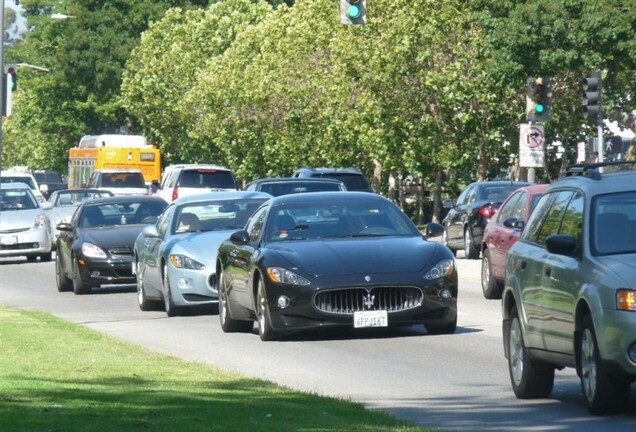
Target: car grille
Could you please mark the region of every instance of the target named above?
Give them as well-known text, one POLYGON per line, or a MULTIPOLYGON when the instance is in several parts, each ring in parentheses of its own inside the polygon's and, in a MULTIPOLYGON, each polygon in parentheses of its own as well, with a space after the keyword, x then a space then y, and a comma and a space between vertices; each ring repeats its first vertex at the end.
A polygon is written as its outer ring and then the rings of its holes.
POLYGON ((4 230, 0 230, 0 233, 3 234, 9 234, 23 232, 28 231, 33 227, 28 227, 24 228, 21 228, 4 230))
POLYGON ((108 250, 111 255, 116 256, 132 256, 133 254, 132 250, 130 247, 126 246, 123 246, 119 247, 115 247, 108 250))
POLYGON ((351 314, 356 311, 373 310, 386 310, 389 312, 396 312, 411 309, 417 307, 422 304, 423 298, 423 293, 421 289, 416 287, 376 287, 368 289, 361 287, 351 287, 342 289, 321 291, 314 296, 314 304, 317 309, 324 312, 340 314, 351 314))

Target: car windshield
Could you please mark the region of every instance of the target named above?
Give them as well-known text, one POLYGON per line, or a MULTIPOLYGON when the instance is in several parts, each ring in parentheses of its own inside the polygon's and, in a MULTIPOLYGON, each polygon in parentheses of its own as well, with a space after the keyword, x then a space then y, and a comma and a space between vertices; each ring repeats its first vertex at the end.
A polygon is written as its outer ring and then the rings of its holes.
POLYGON ((35 189, 36 189, 35 184, 30 176, 5 176, 3 175, 0 179, 1 183, 21 183, 25 184, 30 187, 28 188, 35 189))
POLYGON ((312 239, 390 236, 421 236, 421 234, 412 222, 392 203, 379 200, 349 201, 336 201, 332 200, 301 203, 288 203, 284 206, 272 208, 266 228, 266 237, 271 241, 303 240, 312 239))
POLYGON ((113 194, 107 191, 64 191, 57 194, 54 205, 58 207, 75 207, 79 205, 83 202, 90 199, 96 198, 100 198, 109 196, 113 196, 113 194))
POLYGON ((136 224, 153 223, 165 208, 168 204, 160 201, 144 202, 131 202, 121 203, 113 203, 94 205, 87 205, 80 214, 79 227, 84 228, 136 224))
POLYGON ((273 196, 277 196, 298 193, 329 191, 340 191, 341 189, 339 183, 301 181, 295 182, 289 181, 291 182, 280 182, 264 183, 259 186, 258 190, 265 192, 273 196))
POLYGON ((11 210, 30 210, 38 208, 38 203, 37 201, 29 190, 21 189, 0 189, 0 210, 4 211, 11 210))
POLYGON ((243 228, 249 218, 254 212, 266 199, 235 199, 231 200, 218 200, 197 202, 185 205, 176 210, 172 230, 172 234, 181 234, 191 232, 200 232, 230 230, 237 230, 243 228))
POLYGON ((592 203, 592 226, 591 245, 593 256, 636 253, 636 191, 601 195, 595 198, 592 203))

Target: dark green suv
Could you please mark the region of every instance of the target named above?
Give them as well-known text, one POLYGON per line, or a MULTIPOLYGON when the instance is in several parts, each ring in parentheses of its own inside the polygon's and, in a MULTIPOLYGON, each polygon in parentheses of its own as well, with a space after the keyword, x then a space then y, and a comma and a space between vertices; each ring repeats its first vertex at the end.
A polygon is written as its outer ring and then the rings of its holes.
POLYGON ((520 240, 510 249, 506 266, 506 280, 502 299, 504 346, 513 390, 518 398, 545 398, 552 393, 555 369, 576 368, 588 410, 593 414, 608 414, 622 412, 628 404, 631 384, 636 378, 636 170, 636 163, 608 163, 571 167, 565 177, 553 183, 546 191, 528 222, 520 240))

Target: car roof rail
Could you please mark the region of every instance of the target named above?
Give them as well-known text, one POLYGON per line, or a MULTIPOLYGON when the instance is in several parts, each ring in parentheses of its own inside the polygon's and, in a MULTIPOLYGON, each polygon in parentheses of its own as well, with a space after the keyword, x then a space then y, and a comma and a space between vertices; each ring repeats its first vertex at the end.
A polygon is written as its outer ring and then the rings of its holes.
POLYGON ((636 161, 609 161, 605 162, 601 162, 585 164, 573 164, 568 166, 563 177, 582 176, 588 177, 594 180, 600 180, 602 177, 601 173, 597 168, 612 167, 618 168, 611 171, 617 171, 622 170, 623 167, 630 165, 634 166, 633 170, 636 170, 636 161))

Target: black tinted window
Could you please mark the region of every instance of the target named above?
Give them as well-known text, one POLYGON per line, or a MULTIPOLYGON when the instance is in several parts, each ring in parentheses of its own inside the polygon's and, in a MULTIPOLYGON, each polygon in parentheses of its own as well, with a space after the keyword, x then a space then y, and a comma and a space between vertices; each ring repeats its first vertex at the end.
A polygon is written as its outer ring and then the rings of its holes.
POLYGON ((231 172, 223 170, 207 169, 197 169, 195 170, 185 170, 182 172, 178 182, 178 187, 206 188, 235 189, 235 183, 231 172))
POLYGON ((346 189, 350 191, 366 191, 370 189, 369 185, 364 176, 360 174, 332 173, 325 173, 319 174, 313 174, 312 177, 330 178, 335 179, 342 181, 345 185, 346 189))

